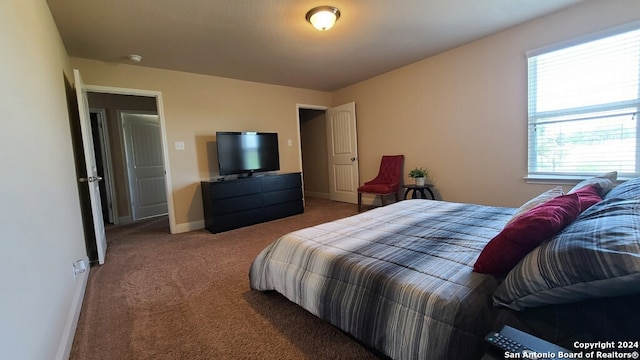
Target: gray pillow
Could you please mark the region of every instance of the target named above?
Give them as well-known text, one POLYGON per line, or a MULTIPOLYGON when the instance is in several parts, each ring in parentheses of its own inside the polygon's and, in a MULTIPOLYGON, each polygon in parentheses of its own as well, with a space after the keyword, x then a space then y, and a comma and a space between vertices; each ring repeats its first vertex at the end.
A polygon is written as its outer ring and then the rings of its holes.
POLYGON ((515 267, 510 271, 493 296, 494 303, 517 310, 545 305, 574 302, 594 298, 640 293, 640 199, 627 199, 614 198, 601 201, 584 211, 576 220, 555 236, 532 251, 515 267))
POLYGON ((598 176, 589 178, 582 181, 575 185, 568 193, 572 193, 582 188, 595 183, 599 184, 601 188, 600 196, 603 197, 610 191, 615 187, 617 178, 617 171, 613 171, 598 176))

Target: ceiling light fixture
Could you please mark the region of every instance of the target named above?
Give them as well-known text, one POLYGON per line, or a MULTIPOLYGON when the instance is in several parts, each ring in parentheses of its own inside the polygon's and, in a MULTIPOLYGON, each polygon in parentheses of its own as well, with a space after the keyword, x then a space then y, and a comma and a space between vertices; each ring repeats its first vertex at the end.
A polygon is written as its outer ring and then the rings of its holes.
POLYGON ((317 29, 321 31, 325 31, 331 28, 340 17, 340 12, 337 8, 330 6, 320 6, 312 9, 307 12, 306 16, 306 20, 310 23, 317 29))

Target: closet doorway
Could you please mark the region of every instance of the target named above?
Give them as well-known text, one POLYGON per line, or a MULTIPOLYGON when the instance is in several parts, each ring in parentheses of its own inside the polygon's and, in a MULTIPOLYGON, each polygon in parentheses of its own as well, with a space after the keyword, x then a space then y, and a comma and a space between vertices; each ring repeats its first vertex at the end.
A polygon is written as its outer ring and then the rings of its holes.
POLYGON ((331 200, 352 203, 357 203, 357 189, 359 185, 358 151, 357 142, 355 103, 351 102, 331 108, 322 106, 304 105, 298 105, 298 122, 300 138, 300 156, 303 175, 305 196, 326 198, 331 200))

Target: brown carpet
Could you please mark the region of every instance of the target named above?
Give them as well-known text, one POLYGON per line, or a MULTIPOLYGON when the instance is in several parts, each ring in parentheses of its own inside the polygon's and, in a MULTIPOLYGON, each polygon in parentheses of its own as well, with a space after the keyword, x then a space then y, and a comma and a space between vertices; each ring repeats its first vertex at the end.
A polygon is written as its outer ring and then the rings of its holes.
POLYGON ((168 218, 163 217, 123 226, 112 227, 107 230, 108 248, 105 265, 92 267, 70 358, 74 360, 95 359, 375 359, 377 357, 341 331, 322 321, 275 292, 265 293, 249 290, 248 269, 255 256, 266 246, 282 234, 300 228, 355 214, 357 205, 308 198, 304 214, 217 234, 202 230, 176 235, 169 234, 168 218))

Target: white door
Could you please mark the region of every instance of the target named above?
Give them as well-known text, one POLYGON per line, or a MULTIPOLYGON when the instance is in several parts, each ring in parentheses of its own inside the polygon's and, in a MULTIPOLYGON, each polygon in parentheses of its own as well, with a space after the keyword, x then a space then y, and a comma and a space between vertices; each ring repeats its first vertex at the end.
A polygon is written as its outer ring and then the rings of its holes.
POLYGON ((120 112, 125 144, 125 153, 132 209, 132 219, 135 220, 167 214, 168 210, 165 183, 165 172, 162 149, 162 138, 159 118, 157 114, 149 114, 137 112, 120 112))
POLYGON ((88 183, 90 196, 92 214, 99 264, 104 264, 107 246, 105 229, 103 219, 99 185, 99 181, 103 179, 98 176, 93 142, 88 103, 87 93, 78 70, 74 69, 75 87, 78 105, 82 136, 83 147, 87 173, 87 178, 81 178, 79 181, 88 183))
POLYGON ((330 200, 352 203, 357 203, 357 189, 359 185, 356 122, 355 103, 351 102, 327 110, 327 135, 330 191, 330 200))

